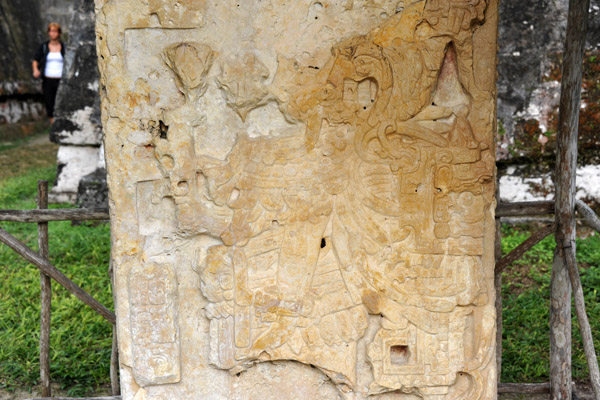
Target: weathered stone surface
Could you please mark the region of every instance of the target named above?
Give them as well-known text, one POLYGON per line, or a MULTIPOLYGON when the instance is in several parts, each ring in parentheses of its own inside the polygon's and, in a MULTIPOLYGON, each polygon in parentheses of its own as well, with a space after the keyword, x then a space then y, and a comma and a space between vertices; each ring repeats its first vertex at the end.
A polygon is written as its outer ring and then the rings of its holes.
POLYGON ((492 399, 496 397, 494 287, 493 282, 495 85, 497 1, 478 0, 396 2, 272 1, 219 2, 97 1, 97 39, 101 74, 102 111, 109 182, 123 399, 332 399, 398 398, 403 399, 492 399))
POLYGON ((77 193, 77 205, 82 208, 86 208, 90 209, 95 208, 108 208, 108 190, 106 178, 106 170, 103 168, 98 168, 93 172, 83 177, 79 182, 77 193))
POLYGON ((57 178, 54 186, 50 193, 51 197, 51 201, 61 203, 75 203, 77 198, 78 187, 82 178, 92 173, 102 166, 98 164, 101 157, 101 148, 94 146, 60 146, 57 155, 57 178))
POLYGON ((38 118, 44 113, 38 86, 31 77, 31 58, 38 45, 38 30, 41 23, 40 12, 38 3, 32 4, 26 0, 16 0, 12 1, 2 0, 0 4, 0 32, 3 38, 0 42, 0 87, 0 124, 13 123, 38 118))
MULTIPOLYGON (((44 28, 44 23, 41 17, 40 3, 23 0, 0 0, 0 30, 4 39, 0 43, 0 61, 4 67, 0 71, 0 82, 3 82, 1 94, 12 94, 12 89, 8 82, 31 82, 31 59, 40 42, 44 28)), ((30 91, 34 87, 29 87, 30 91)))
MULTIPOLYGON (((48 23, 52 21, 60 23, 63 27, 67 27, 72 19, 73 11, 77 6, 78 0, 33 0, 29 3, 38 3, 41 12, 42 24, 38 29, 41 34, 42 32, 42 38, 46 36, 46 28, 48 23)), ((70 39, 70 32, 66 32, 66 39, 70 39)))
MULTIPOLYGON (((550 78, 553 63, 558 62, 557 57, 564 49, 564 45, 569 0, 542 0, 535 2, 525 2, 518 0, 505 0, 500 3, 499 11, 498 98, 498 117, 503 126, 503 135, 499 141, 498 159, 511 158, 510 150, 519 150, 514 146, 516 122, 532 119, 538 120, 544 133, 550 128, 547 120, 557 108, 560 89, 560 82, 550 78)), ((600 0, 590 0, 589 26, 586 44, 586 50, 600 49, 600 0)))

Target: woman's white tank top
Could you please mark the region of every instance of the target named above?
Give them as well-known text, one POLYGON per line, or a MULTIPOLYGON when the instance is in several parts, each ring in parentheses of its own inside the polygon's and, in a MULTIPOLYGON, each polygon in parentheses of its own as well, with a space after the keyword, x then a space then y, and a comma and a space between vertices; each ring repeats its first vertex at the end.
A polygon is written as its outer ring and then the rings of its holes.
POLYGON ((59 52, 49 52, 47 56, 46 61, 44 75, 45 77, 54 78, 62 78, 63 62, 63 55, 59 52))

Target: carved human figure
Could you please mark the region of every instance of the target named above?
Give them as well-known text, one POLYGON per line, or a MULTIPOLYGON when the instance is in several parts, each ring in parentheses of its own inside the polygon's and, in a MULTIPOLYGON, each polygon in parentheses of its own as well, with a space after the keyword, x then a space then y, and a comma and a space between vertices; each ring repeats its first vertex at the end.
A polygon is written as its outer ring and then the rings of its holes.
POLYGON ((165 111, 153 132, 152 144, 154 148, 154 153, 164 174, 168 178, 169 188, 163 196, 172 198, 176 205, 176 219, 180 234, 189 235, 197 234, 199 230, 208 231, 223 229, 223 223, 220 218, 230 217, 231 212, 225 209, 212 207, 209 201, 204 198, 204 178, 198 170, 194 148, 194 140, 203 128, 205 117, 198 105, 198 100, 207 90, 206 77, 213 63, 214 55, 210 47, 204 44, 192 42, 184 42, 168 46, 163 53, 163 60, 172 70, 177 87, 185 99, 184 105, 165 111))

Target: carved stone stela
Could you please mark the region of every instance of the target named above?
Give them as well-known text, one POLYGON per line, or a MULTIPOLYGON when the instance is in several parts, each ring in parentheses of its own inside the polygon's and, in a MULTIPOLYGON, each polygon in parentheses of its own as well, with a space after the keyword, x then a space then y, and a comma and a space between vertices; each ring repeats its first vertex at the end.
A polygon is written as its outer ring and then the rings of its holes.
POLYGON ((98 45, 110 199, 123 396, 125 400, 222 399, 492 399, 496 397, 494 288, 493 284, 495 83, 497 0, 360 1, 298 1, 264 0, 226 1, 96 0, 98 45))

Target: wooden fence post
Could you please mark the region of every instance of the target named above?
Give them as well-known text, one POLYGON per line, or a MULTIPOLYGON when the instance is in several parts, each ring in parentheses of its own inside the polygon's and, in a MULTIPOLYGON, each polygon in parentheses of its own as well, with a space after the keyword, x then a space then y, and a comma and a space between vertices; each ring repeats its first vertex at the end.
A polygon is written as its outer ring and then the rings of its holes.
POLYGON ((112 325, 112 343, 111 352, 110 369, 111 391, 113 396, 120 395, 119 370, 118 347, 117 329, 116 325, 112 325))
POLYGON ((562 251, 557 247, 554 253, 551 276, 550 311, 550 377, 552 400, 571 400, 571 394, 571 289, 562 251))
MULTIPOLYGON (((495 291, 496 295, 495 299, 496 317, 496 355, 497 377, 498 384, 501 380, 502 354, 503 345, 502 338, 503 327, 502 292, 502 269, 496 268, 494 275, 495 291)), ((496 219, 495 259, 497 263, 502 258, 501 239, 501 226, 500 219, 496 219)))
POLYGON ((556 243, 551 281, 550 350, 550 377, 552 398, 558 400, 571 399, 571 286, 568 275, 565 251, 572 251, 572 256, 575 257, 575 183, 577 163, 577 138, 581 88, 583 57, 589 6, 589 0, 569 0, 567 31, 562 69, 561 92, 557 141, 557 151, 555 179, 556 189, 555 202, 555 213, 557 226, 556 243))
MULTIPOLYGON (((495 265, 494 275, 495 293, 496 323, 496 355, 497 377, 497 383, 500 383, 501 379, 502 355, 503 344, 502 339, 503 324, 502 309, 502 270, 499 270, 495 265)), ((502 246, 501 223, 500 218, 495 218, 495 237, 494 250, 495 264, 502 258, 502 246)), ((496 201, 500 202, 499 179, 498 172, 496 172, 496 201)))
MULTIPOLYGON (((111 388, 113 396, 120 395, 119 368, 118 336, 118 331, 115 323, 112 328, 113 329, 112 342, 111 355, 110 370, 111 388)), ((117 307, 116 300, 114 280, 114 273, 112 259, 112 254, 109 261, 109 266, 108 273, 110 278, 111 284, 111 288, 113 296, 113 301, 115 311, 117 307)))
MULTIPOLYGON (((41 270, 40 273, 41 294, 40 327, 40 376, 42 392, 42 397, 51 397, 50 364, 49 360, 50 340, 51 302, 51 278, 41 270)), ((40 256, 45 259, 49 259, 48 232, 48 222, 40 222, 38 225, 38 251, 40 256)), ((48 181, 39 180, 38 183, 38 209, 48 209, 48 181)))
POLYGON ((588 367, 592 389, 596 400, 600 400, 600 373, 596 354, 594 346, 593 338, 585 307, 584 296, 575 255, 575 246, 571 248, 565 248, 564 251, 565 260, 567 267, 574 296, 576 313, 578 320, 588 367))

